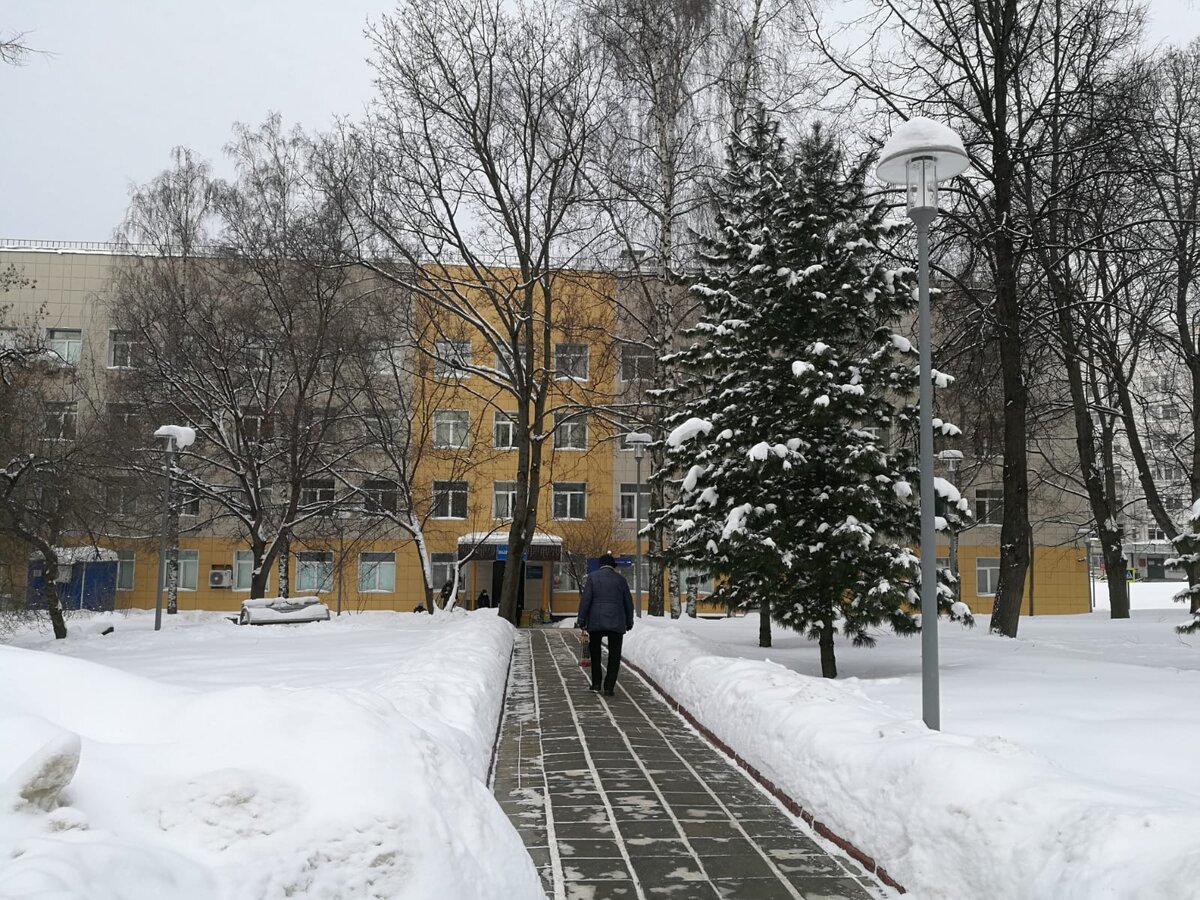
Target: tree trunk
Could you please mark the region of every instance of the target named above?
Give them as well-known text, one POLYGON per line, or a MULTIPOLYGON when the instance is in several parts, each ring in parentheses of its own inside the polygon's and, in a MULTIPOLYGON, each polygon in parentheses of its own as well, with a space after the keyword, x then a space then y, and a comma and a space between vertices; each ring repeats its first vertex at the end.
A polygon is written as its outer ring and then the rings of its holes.
POLYGON ((653 528, 648 536, 647 554, 653 564, 647 568, 650 573, 650 584, 646 586, 647 590, 647 615, 662 617, 665 613, 663 593, 663 588, 665 567, 659 554, 661 543, 659 530, 653 528))
POLYGON ((834 647, 834 626, 832 622, 827 622, 820 628, 819 641, 822 677, 833 679, 837 677, 837 671, 834 647))
POLYGON ((262 541, 255 538, 252 542, 252 558, 254 562, 254 569, 251 574, 250 593, 250 599, 260 599, 265 597, 269 576, 271 560, 266 557, 265 547, 262 541))
POLYGON ((47 609, 56 639, 64 639, 68 636, 65 620, 58 593, 57 578, 59 567, 57 556, 49 543, 41 541, 34 542, 43 557, 43 574, 42 593, 47 605, 47 609))
POLYGON ((1110 604, 1110 618, 1115 619, 1126 619, 1130 617, 1130 603, 1128 583, 1125 576, 1126 560, 1120 541, 1106 540, 1101 536, 1101 551, 1108 577, 1108 584, 1110 604))
POLYGON ((678 567, 672 566, 668 569, 667 576, 667 580, 669 591, 669 601, 670 617, 677 620, 681 615, 681 609, 679 596, 680 590, 678 567))
POLYGON ((167 604, 166 613, 173 615, 178 613, 179 567, 179 506, 173 503, 168 513, 167 582, 166 586, 167 604))
POLYGON ((284 536, 279 540, 277 555, 278 588, 277 595, 282 598, 287 598, 290 594, 290 578, 289 574, 290 560, 290 538, 284 536))
POLYGON ((1189 590, 1189 610, 1191 614, 1195 615, 1200 612, 1200 562, 1192 562, 1185 565, 1185 570, 1188 578, 1189 590))
MULTIPOLYGON (((1024 380, 1021 338, 1021 307, 1018 292, 1017 270, 1011 235, 1002 230, 994 236, 997 265, 997 316, 1000 333, 998 337, 1004 405, 1003 492, 999 583, 995 594, 990 631, 1009 637, 1017 635, 1032 536, 1028 512, 1029 479, 1026 439, 1028 393, 1024 380)), ((1007 139, 998 140, 996 149, 996 177, 997 218, 1006 223, 1011 216, 1011 163, 1007 163, 1009 149, 1007 139), (1002 168, 1008 178, 999 177, 1002 168)))
POLYGON ((759 647, 768 648, 772 646, 771 621, 771 603, 769 595, 764 593, 759 606, 760 616, 759 641, 759 647))

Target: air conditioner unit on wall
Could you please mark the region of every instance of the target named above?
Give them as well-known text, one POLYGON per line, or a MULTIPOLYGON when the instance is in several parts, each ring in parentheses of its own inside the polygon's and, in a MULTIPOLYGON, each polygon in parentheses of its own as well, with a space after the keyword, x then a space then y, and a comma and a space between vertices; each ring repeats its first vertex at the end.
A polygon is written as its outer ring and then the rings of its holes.
POLYGON ((210 571, 208 585, 212 588, 231 588, 233 585, 233 572, 229 569, 214 569, 210 571))

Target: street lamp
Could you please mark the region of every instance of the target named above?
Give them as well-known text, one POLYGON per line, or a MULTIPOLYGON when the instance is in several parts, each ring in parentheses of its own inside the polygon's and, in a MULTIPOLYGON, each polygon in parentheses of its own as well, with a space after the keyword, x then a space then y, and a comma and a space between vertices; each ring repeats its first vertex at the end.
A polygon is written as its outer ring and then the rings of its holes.
POLYGON ((160 536, 158 585, 156 601, 154 631, 161 630, 163 592, 166 578, 166 550, 169 516, 169 509, 173 455, 175 451, 185 449, 195 441, 195 432, 192 428, 185 426, 164 425, 155 430, 154 437, 166 439, 165 458, 165 481, 162 506, 162 530, 160 536))
POLYGON ((922 698, 923 720, 931 730, 940 730, 938 670, 936 562, 933 446, 929 290, 929 228, 937 216, 937 183, 961 174, 968 167, 969 161, 961 140, 955 132, 946 126, 925 118, 915 117, 899 125, 882 150, 876 174, 885 183, 907 185, 907 215, 917 226, 918 249, 920 382, 919 387, 919 448, 921 536, 922 698))
POLYGON ((642 616, 641 557, 641 503, 642 489, 641 466, 647 444, 651 443, 652 437, 645 433, 634 432, 625 435, 624 443, 633 449, 636 465, 635 524, 635 592, 637 599, 636 609, 638 618, 642 616))

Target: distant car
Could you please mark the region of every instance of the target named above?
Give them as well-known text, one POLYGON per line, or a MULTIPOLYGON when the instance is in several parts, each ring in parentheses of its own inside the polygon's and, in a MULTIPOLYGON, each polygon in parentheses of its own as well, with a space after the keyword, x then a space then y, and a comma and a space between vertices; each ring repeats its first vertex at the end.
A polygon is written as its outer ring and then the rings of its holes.
POLYGON ((328 606, 315 597, 308 596, 250 599, 243 601, 237 624, 246 625, 301 623, 330 620, 331 616, 328 606))

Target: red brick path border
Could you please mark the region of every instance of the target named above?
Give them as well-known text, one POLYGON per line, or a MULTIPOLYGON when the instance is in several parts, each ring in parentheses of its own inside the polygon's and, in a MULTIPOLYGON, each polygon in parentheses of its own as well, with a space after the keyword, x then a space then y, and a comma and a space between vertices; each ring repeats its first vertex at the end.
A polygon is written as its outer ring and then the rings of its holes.
POLYGON ((637 665, 623 657, 622 664, 633 670, 655 690, 671 708, 676 711, 705 737, 785 806, 794 815, 799 817, 818 834, 836 845, 884 883, 902 894, 907 890, 887 873, 873 858, 820 821, 794 799, 785 793, 711 731, 637 665))

